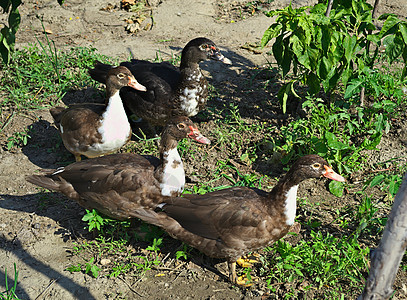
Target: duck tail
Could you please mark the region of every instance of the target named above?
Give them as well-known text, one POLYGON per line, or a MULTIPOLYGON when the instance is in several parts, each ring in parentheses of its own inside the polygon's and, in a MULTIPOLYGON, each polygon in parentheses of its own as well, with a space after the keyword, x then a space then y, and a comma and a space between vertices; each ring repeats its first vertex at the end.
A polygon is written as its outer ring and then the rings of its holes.
POLYGON ((61 186, 50 177, 46 175, 30 175, 25 177, 26 181, 27 181, 35 185, 51 190, 55 191, 59 191, 59 187, 61 186))
POLYGON ((147 223, 151 224, 156 226, 163 227, 162 220, 160 220, 164 217, 155 211, 150 209, 138 209, 136 210, 131 212, 130 214, 134 217, 136 217, 147 223))
POLYGON ((56 125, 58 128, 63 114, 63 110, 64 112, 66 108, 62 107, 54 107, 49 110, 54 120, 55 125, 56 125))
POLYGON ((113 66, 108 64, 101 63, 100 61, 96 61, 94 64, 94 68, 92 69, 88 69, 89 75, 90 73, 91 78, 101 83, 106 83, 107 74, 109 70, 113 68, 113 66))

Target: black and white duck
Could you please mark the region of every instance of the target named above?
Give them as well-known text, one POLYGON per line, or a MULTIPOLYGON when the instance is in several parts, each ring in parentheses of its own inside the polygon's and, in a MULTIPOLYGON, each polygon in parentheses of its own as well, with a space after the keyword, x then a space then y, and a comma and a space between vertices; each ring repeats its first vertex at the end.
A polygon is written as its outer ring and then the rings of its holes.
MULTIPOLYGON (((190 117, 194 116, 205 107, 208 95, 208 83, 201 71, 199 63, 210 58, 227 64, 231 64, 230 60, 223 56, 219 49, 211 40, 202 37, 191 40, 182 50, 180 69, 167 62, 157 63, 134 59, 128 62, 122 62, 121 65, 127 67, 133 74, 137 80, 147 88, 147 92, 142 92, 126 88, 121 90, 121 95, 128 110, 133 114, 147 121, 152 125, 157 126, 163 126, 173 116, 181 115, 190 117)), ((92 78, 102 83, 105 83, 107 71, 113 66, 104 64, 98 62, 89 72, 92 78)))
POLYGON ((96 157, 115 152, 123 146, 131 137, 131 128, 119 92, 122 87, 128 87, 131 89, 145 92, 146 88, 137 81, 129 70, 125 66, 121 66, 110 69, 106 75, 106 99, 105 104, 92 103, 78 104, 71 105, 69 108, 61 107, 50 108, 50 112, 59 131, 66 149, 72 153, 77 161, 81 161, 81 155, 91 158, 96 157))

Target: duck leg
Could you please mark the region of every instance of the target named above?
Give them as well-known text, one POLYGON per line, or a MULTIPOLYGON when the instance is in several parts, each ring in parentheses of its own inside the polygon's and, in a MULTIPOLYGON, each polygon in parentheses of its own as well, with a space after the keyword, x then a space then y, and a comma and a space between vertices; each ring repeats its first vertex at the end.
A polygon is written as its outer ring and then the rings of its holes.
POLYGON ((229 274, 229 280, 233 283, 242 286, 248 287, 252 285, 254 281, 258 281, 258 278, 252 277, 250 281, 245 275, 244 275, 237 277, 236 272, 236 262, 228 262, 229 274))
POLYGON ((81 155, 79 154, 74 154, 76 162, 82 161, 81 160, 81 155))
POLYGON ((229 279, 232 283, 236 283, 237 284, 236 266, 236 262, 228 262, 229 275, 229 279))
POLYGON ((244 268, 247 268, 252 267, 253 264, 258 263, 259 263, 260 254, 253 252, 253 253, 240 257, 236 262, 238 265, 244 268))

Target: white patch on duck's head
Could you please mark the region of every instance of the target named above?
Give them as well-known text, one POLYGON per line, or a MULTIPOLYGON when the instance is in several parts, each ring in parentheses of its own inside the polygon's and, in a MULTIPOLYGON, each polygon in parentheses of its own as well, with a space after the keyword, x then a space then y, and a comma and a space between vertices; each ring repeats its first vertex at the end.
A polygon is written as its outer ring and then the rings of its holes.
POLYGON ((185 174, 182 161, 176 148, 171 149, 171 150, 164 152, 163 157, 164 155, 164 161, 162 179, 160 186, 161 190, 161 194, 164 196, 173 196, 173 192, 180 193, 183 191, 185 183, 185 174))
POLYGON ((297 195, 298 185, 294 185, 296 186, 291 187, 289 191, 286 194, 285 208, 284 212, 286 217, 286 224, 290 226, 294 224, 294 220, 296 215, 296 199, 297 195))
POLYGON ((60 127, 60 131, 62 135, 63 133, 63 127, 61 123, 59 127, 60 127))

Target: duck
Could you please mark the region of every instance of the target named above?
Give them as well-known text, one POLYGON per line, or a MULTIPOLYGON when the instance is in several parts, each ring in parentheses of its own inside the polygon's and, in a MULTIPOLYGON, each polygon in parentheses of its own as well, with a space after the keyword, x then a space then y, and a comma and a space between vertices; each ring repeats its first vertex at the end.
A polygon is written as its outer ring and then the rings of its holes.
POLYGON ((91 158, 97 157, 115 152, 123 146, 131 137, 131 127, 126 115, 121 97, 119 92, 121 88, 126 87, 140 91, 146 91, 146 87, 142 85, 136 80, 131 72, 125 66, 121 66, 110 69, 106 75, 106 99, 105 104, 92 103, 74 104, 67 108, 63 107, 54 107, 49 110, 60 133, 63 143, 68 151, 72 153, 77 161, 81 161, 81 155, 91 158))
POLYGON ((296 200, 298 187, 301 182, 307 179, 324 177, 341 182, 346 181, 343 177, 335 172, 324 159, 317 155, 307 155, 298 159, 286 174, 270 192, 248 187, 234 187, 207 193, 203 195, 193 194, 187 194, 182 197, 170 197, 159 204, 155 210, 147 209, 142 209, 134 213, 137 217, 146 222, 160 227, 173 237, 197 249, 209 257, 227 260, 229 271, 229 279, 233 284, 244 285, 247 281, 236 276, 236 263, 242 256, 270 245, 284 236, 295 225, 294 221, 296 214, 296 200))
MULTIPOLYGON (((133 74, 137 80, 147 88, 147 92, 142 92, 131 89, 125 88, 121 90, 121 95, 129 115, 133 114, 154 126, 163 126, 170 117, 180 115, 190 117, 194 116, 206 106, 208 94, 208 83, 201 71, 199 63, 205 60, 210 59, 220 61, 226 64, 233 64, 230 60, 223 55, 213 41, 203 37, 199 37, 194 39, 187 43, 182 52, 181 57, 181 61, 179 69, 167 62, 155 63, 147 61, 134 59, 120 64, 126 66, 133 74)), ((90 77, 104 84, 107 71, 113 67, 110 65, 96 62, 93 69, 89 70, 90 77)))
POLYGON ((202 144, 210 144, 210 140, 202 135, 194 123, 187 117, 182 116, 173 118, 168 122, 161 135, 160 154, 160 159, 151 155, 144 156, 132 153, 118 153, 76 162, 62 168, 47 170, 41 170, 41 174, 26 176, 27 181, 38 186, 61 193, 77 202, 83 207, 90 210, 95 209, 106 216, 119 220, 133 218, 133 211, 140 209, 154 209, 165 198, 178 196, 182 193, 185 183, 185 175, 182 161, 177 149, 178 142, 182 139, 188 137, 202 144))

